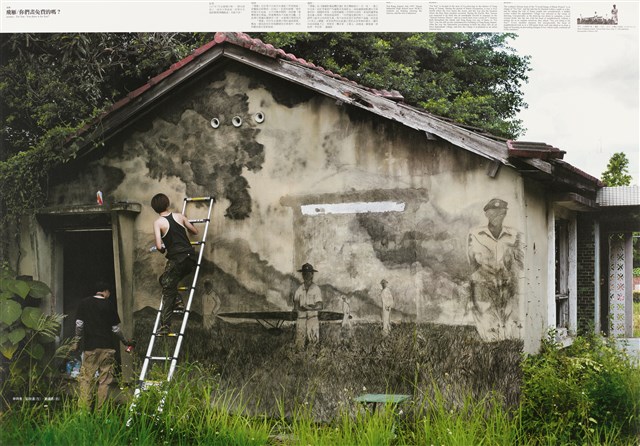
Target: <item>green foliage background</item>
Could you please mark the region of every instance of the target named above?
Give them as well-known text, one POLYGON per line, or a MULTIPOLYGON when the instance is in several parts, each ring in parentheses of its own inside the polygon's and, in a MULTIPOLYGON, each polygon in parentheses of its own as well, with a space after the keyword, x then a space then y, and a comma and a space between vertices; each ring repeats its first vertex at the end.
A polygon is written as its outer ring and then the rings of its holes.
POLYGON ((514 139, 524 132, 523 123, 514 117, 521 109, 526 108, 521 87, 528 79, 527 74, 530 70, 529 57, 517 54, 508 46, 509 41, 516 38, 516 34, 476 33, 264 33, 255 35, 264 41, 366 86, 378 89, 398 90, 408 103, 462 124, 476 127, 494 135, 514 139))
POLYGON ((612 155, 609 161, 606 169, 602 174, 601 180, 607 187, 622 186, 630 186, 633 177, 629 173, 629 160, 624 152, 617 152, 612 155))

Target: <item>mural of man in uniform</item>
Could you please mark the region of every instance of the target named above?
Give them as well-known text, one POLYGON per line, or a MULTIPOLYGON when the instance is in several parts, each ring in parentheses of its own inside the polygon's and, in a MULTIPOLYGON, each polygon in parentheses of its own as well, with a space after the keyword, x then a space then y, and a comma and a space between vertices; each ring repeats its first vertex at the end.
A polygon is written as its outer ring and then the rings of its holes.
POLYGON ((382 310, 383 335, 387 336, 390 332, 391 327, 390 322, 390 317, 391 311, 393 304, 393 296, 391 292, 387 286, 388 282, 385 278, 380 283, 382 288, 381 293, 380 291, 382 310))
POLYGON ((514 310, 514 305, 517 301, 518 281, 518 273, 523 267, 523 248, 520 234, 517 230, 503 225, 508 209, 508 202, 498 198, 493 198, 483 208, 488 221, 487 225, 474 228, 469 232, 468 241, 468 256, 472 271, 471 278, 471 305, 478 322, 489 323, 492 331, 497 330, 497 334, 503 334, 509 320, 514 310))
POLYGON ((322 295, 320 287, 313 282, 314 273, 317 272, 310 263, 305 263, 298 272, 301 272, 303 277, 303 283, 296 291, 294 295, 294 308, 297 312, 296 335, 295 344, 298 349, 304 348, 306 344, 316 344, 319 340, 319 324, 318 313, 323 307, 322 295))

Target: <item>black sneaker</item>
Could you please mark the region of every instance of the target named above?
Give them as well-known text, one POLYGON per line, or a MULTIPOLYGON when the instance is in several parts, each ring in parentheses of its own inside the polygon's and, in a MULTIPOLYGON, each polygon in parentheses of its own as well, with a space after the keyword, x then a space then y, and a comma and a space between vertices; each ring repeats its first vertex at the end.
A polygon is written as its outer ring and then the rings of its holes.
POLYGON ((170 332, 170 328, 168 325, 164 325, 160 327, 156 333, 156 335, 161 336, 165 336, 169 334, 170 332))
POLYGON ((180 300, 176 300, 173 307, 173 311, 176 312, 184 312, 185 310, 184 302, 183 302, 181 298, 180 300))

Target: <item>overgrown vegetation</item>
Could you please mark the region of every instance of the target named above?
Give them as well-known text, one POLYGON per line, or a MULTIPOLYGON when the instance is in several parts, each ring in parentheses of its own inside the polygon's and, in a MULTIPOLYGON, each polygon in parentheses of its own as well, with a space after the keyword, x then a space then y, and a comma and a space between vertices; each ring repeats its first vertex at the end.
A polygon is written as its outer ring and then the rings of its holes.
POLYGON ((48 391, 59 375, 56 366, 60 359, 67 356, 71 348, 71 339, 56 348, 53 344, 56 337, 59 334, 63 316, 57 314, 45 315, 40 307, 40 300, 50 294, 49 288, 44 282, 16 278, 14 273, 5 264, 0 270, 0 364, 0 407, 6 407, 14 397, 39 397, 48 391))
POLYGON ((168 388, 163 412, 156 411, 163 392, 155 387, 142 393, 136 404, 130 428, 125 425, 132 413, 126 405, 109 405, 98 413, 78 412, 72 397, 56 404, 24 402, 16 403, 0 417, 3 427, 0 437, 1 444, 97 444, 176 445, 199 444, 222 445, 413 445, 434 444, 457 445, 487 444, 506 445, 572 445, 576 444, 635 445, 639 434, 640 370, 625 355, 598 337, 578 338, 572 348, 564 349, 546 341, 540 354, 525 359, 521 404, 513 408, 506 407, 502 396, 496 393, 479 398, 463 394, 454 406, 435 385, 426 393, 414 387, 411 401, 396 406, 388 405, 374 411, 348 398, 330 420, 319 422, 313 417, 313 402, 300 402, 292 412, 285 411, 283 401, 278 402, 280 410, 275 416, 255 415, 256 399, 242 390, 224 390, 217 371, 194 363, 179 367, 176 377, 168 388))
POLYGON ((633 307, 633 337, 640 337, 640 292, 634 292, 633 307))
MULTIPOLYGON (((265 445, 413 445, 434 444, 457 445, 493 444, 498 445, 572 445, 576 444, 635 445, 640 434, 640 368, 628 356, 613 347, 609 341, 596 336, 579 337, 569 349, 545 340, 540 353, 524 359, 520 402, 514 406, 507 404, 500 392, 490 392, 481 397, 462 392, 455 398, 434 379, 428 386, 418 385, 418 377, 414 376, 412 386, 407 388, 412 399, 396 406, 388 405, 374 410, 353 400, 355 395, 370 389, 355 389, 348 393, 329 419, 317 420, 313 396, 289 406, 286 392, 271 395, 277 409, 273 414, 261 412, 261 400, 249 388, 228 388, 218 369, 192 362, 180 365, 173 381, 167 388, 166 401, 160 414, 157 409, 163 394, 161 389, 152 388, 142 393, 132 413, 128 405, 112 405, 96 413, 78 411, 72 394, 57 403, 16 401, 0 417, 3 428, 0 437, 1 444, 127 444, 154 445, 158 444, 265 445), (125 426, 131 416, 131 427, 125 426)), ((309 367, 317 366, 320 358, 306 355, 309 367)), ((51 394, 61 394, 58 388, 51 388, 51 394)))
POLYGON ((606 436, 617 436, 621 439, 637 439, 640 432, 640 367, 627 354, 616 348, 612 340, 591 335, 584 337, 578 337, 570 347, 564 348, 550 340, 544 341, 539 355, 527 357, 523 363, 523 376, 521 414, 523 428, 529 438, 539 438, 541 442, 552 439, 554 444, 582 444, 589 439, 604 440, 606 436))
MULTIPOLYGON (((354 396, 365 393, 430 394, 428 389, 435 386, 451 404, 463 404, 465 394, 479 400, 494 392, 501 394, 507 406, 517 406, 521 376, 520 363, 523 344, 521 340, 506 340, 495 342, 485 342, 479 339, 474 327, 408 323, 394 325, 389 336, 384 338, 380 324, 357 324, 346 334, 339 323, 322 323, 321 328, 321 344, 297 352, 294 346, 294 325, 285 325, 279 329, 265 329, 254 322, 235 324, 218 320, 214 328, 206 329, 194 319, 190 320, 182 350, 185 360, 216 365, 224 389, 241 389, 256 400, 255 411, 275 416, 283 408, 289 415, 300 405, 311 404, 313 419, 327 421, 354 396)), ((134 338, 143 340, 135 351, 139 354, 146 351, 146 342, 153 323, 153 311, 147 311, 145 317, 137 312, 134 338)))

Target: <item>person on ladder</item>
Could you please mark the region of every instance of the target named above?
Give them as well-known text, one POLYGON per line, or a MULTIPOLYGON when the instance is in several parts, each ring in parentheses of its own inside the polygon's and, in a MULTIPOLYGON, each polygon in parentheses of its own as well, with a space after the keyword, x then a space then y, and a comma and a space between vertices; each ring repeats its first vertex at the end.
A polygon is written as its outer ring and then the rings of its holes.
POLYGON ((184 305, 178 291, 178 284, 185 277, 194 272, 197 264, 197 255, 188 237, 187 231, 194 235, 198 234, 197 228, 193 226, 185 215, 170 211, 170 199, 164 194, 155 194, 151 201, 151 205, 155 212, 159 214, 159 218, 153 223, 155 246, 160 253, 166 253, 167 262, 163 274, 158 278, 162 289, 162 303, 161 324, 157 334, 166 335, 170 333, 170 325, 173 311, 184 310, 184 305))

